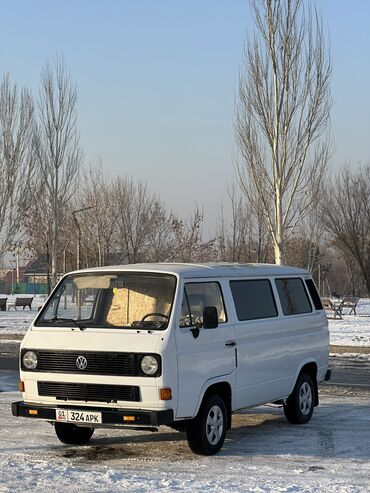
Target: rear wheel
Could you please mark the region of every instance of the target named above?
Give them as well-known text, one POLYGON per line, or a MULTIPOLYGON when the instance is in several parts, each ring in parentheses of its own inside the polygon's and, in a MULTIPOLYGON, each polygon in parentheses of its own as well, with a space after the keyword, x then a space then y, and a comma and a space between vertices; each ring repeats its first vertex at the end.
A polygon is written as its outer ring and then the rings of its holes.
POLYGON ((293 424, 306 424, 311 418, 313 413, 315 401, 315 391, 314 384, 310 375, 303 373, 299 376, 292 393, 289 397, 284 405, 284 412, 288 421, 293 424))
POLYGON ((203 455, 212 455, 217 453, 223 445, 226 433, 227 423, 227 412, 225 404, 222 398, 216 394, 208 398, 203 404, 197 416, 187 424, 187 439, 191 450, 195 453, 203 455))
POLYGON ((62 443, 70 445, 83 445, 87 443, 90 439, 94 432, 94 428, 84 427, 80 427, 70 423, 61 423, 57 422, 55 425, 55 431, 58 438, 62 443))

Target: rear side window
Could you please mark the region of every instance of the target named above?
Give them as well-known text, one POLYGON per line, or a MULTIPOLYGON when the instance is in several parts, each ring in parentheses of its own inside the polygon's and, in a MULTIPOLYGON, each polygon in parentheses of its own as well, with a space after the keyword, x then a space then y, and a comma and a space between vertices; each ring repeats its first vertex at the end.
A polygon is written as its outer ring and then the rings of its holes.
POLYGON ((316 310, 322 310, 323 308, 321 300, 314 283, 311 279, 307 279, 305 282, 316 310))
POLYGON ((284 278, 276 279, 275 281, 284 315, 292 315, 312 312, 312 308, 305 289, 302 279, 298 278, 284 278))
POLYGON ((240 321, 256 319, 268 318, 277 316, 277 310, 270 282, 269 280, 240 280, 236 281, 230 281, 230 286, 233 298, 238 319, 240 321))

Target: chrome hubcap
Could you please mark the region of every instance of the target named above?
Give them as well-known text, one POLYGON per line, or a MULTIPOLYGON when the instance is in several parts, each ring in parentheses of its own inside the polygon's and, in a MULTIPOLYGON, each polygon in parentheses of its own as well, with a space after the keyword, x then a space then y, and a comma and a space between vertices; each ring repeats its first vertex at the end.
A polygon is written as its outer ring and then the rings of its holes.
POLYGON ((206 426, 206 434, 208 441, 211 445, 216 445, 220 440, 222 436, 224 425, 223 415, 221 410, 219 406, 215 405, 210 409, 207 417, 206 426))
POLYGON ((312 406, 312 391, 310 385, 306 382, 304 382, 300 389, 299 394, 299 407, 302 414, 306 416, 310 413, 312 406))

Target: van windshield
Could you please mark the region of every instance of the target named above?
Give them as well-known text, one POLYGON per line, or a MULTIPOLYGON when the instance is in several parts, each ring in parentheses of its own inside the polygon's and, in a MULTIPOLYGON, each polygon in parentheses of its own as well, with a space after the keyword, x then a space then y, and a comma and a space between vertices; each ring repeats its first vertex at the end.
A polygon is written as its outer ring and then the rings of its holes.
POLYGON ((64 278, 53 295, 48 301, 36 321, 35 326, 46 326, 77 327, 83 330, 88 327, 111 328, 128 328, 154 330, 161 330, 167 327, 171 312, 176 286, 176 276, 162 274, 122 272, 110 273, 89 273, 69 275, 64 278))

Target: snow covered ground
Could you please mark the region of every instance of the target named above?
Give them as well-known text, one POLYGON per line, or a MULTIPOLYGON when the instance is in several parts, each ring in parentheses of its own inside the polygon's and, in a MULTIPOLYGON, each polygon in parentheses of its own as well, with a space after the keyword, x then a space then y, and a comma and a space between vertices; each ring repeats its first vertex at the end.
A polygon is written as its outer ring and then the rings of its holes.
MULTIPOLYGON (((24 334, 37 314, 39 309, 43 304, 45 300, 45 297, 41 295, 36 295, 33 300, 32 305, 32 311, 27 306, 24 310, 18 307, 16 311, 13 307, 8 311, 0 311, 0 334, 24 334)), ((16 295, 7 295, 7 302, 11 302, 15 301, 16 295)), ((23 295, 27 297, 32 295, 23 295)), ((0 295, 3 297, 6 295, 0 295)))
POLYGON ((370 316, 367 320, 361 319, 355 316, 349 316, 341 320, 329 320, 330 340, 331 345, 341 346, 364 347, 370 347, 370 316))
MULTIPOLYGON (((331 345, 365 347, 370 347, 370 299, 361 299, 358 305, 357 315, 343 315, 343 320, 335 320, 329 319, 329 325, 331 345)), ((33 302, 33 308, 31 312, 27 307, 25 310, 19 309, 16 311, 12 309, 6 312, 0 312, 0 335, 5 334, 9 336, 16 334, 23 335, 37 314, 37 308, 43 304, 44 298, 40 296, 36 296, 33 302)), ((11 295, 7 301, 12 299, 11 295)))
MULTIPOLYGON (((345 388, 326 387, 321 390, 321 402, 309 424, 304 426, 292 426, 287 423, 280 408, 264 406, 233 416, 233 426, 219 455, 212 457, 199 457, 190 452, 184 435, 165 428, 156 433, 115 430, 97 430, 87 447, 71 447, 60 444, 50 425, 41 421, 11 417, 10 403, 20 399, 20 394, 14 391, 17 374, 4 371, 1 375, 0 411, 0 493, 35 491, 40 493, 59 492, 174 492, 179 491, 219 493, 304 493, 357 493, 370 492, 370 394, 363 391, 351 391, 345 388)), ((344 315, 343 320, 329 320, 331 345, 370 347, 370 300, 361 300, 357 316, 344 315)), ((11 340, 24 333, 37 313, 36 308, 44 303, 42 298, 36 298, 32 310, 0 312, 0 335, 11 340)), ((349 347, 343 357, 368 360, 370 355, 352 353, 349 347)))
POLYGON ((357 311, 357 315, 348 315, 344 314, 342 320, 338 320, 329 319, 330 341, 331 345, 344 346, 370 347, 370 304, 369 300, 360 300, 359 306, 359 310, 357 311))
POLYGON ((32 491, 45 492, 174 492, 179 491, 219 493, 223 492, 234 493, 252 492, 259 493, 319 493, 357 493, 370 491, 370 398, 369 394, 327 395, 327 388, 321 396, 321 404, 308 425, 296 426, 287 423, 280 408, 263 406, 234 416, 232 428, 220 453, 213 457, 199 457, 190 452, 183 434, 164 428, 158 433, 105 430, 96 431, 89 445, 82 447, 64 446, 58 441, 50 425, 44 422, 11 416, 10 403, 21 398, 17 392, 0 393, 0 493, 32 491))

